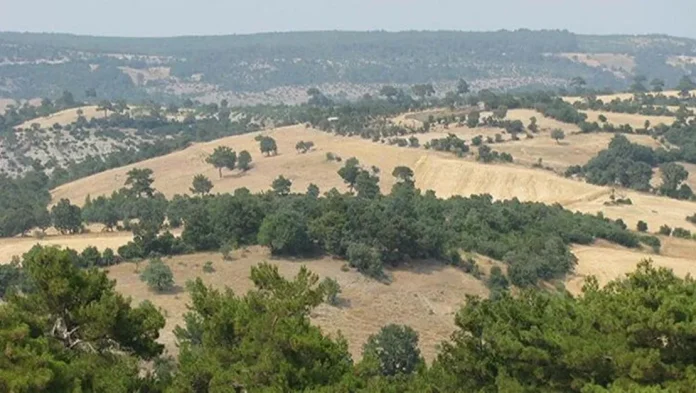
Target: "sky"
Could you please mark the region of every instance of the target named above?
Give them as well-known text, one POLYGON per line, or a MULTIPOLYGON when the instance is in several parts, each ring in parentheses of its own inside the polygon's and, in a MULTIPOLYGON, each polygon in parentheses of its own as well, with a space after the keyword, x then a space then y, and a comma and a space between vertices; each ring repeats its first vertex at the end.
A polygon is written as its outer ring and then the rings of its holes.
POLYGON ((277 31, 338 30, 450 30, 483 31, 524 28, 535 29, 565 29, 582 34, 638 34, 655 33, 696 38, 696 23, 691 22, 696 10, 696 0, 407 0, 150 0, 0 0, 0 31, 56 32, 108 36, 164 36, 242 34, 277 31))

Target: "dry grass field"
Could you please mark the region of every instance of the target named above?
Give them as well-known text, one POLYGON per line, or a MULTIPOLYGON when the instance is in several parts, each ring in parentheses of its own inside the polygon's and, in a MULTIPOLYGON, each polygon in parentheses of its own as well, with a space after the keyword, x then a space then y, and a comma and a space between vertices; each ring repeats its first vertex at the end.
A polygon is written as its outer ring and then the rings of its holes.
POLYGON ((602 123, 598 120, 599 115, 603 115, 607 118, 607 122, 616 126, 627 124, 631 125, 632 128, 644 128, 645 122, 646 120, 650 122, 651 126, 657 126, 658 124, 671 125, 676 119, 671 116, 652 116, 636 114, 619 113, 596 111, 587 110, 582 112, 588 115, 587 122, 595 122, 602 123))
POLYGON ((106 248, 111 248, 115 251, 119 247, 125 244, 133 238, 131 232, 95 232, 86 234, 74 235, 48 235, 41 239, 33 237, 24 237, 4 238, 0 239, 0 263, 8 263, 13 256, 20 256, 30 250, 34 245, 39 244, 45 246, 57 246, 66 247, 81 251, 90 246, 98 247, 101 252, 106 248))
POLYGON ((597 278, 600 285, 604 285, 612 280, 634 271, 638 263, 644 259, 651 259, 656 266, 672 269, 679 276, 696 275, 696 248, 691 240, 668 238, 662 238, 663 248, 660 255, 652 255, 643 251, 625 249, 606 242, 599 242, 591 246, 573 246, 573 253, 578 257, 578 264, 573 275, 567 278, 565 284, 567 289, 574 294, 580 293, 586 277, 593 276, 597 278))
POLYGON ((288 277, 295 275, 303 264, 321 277, 332 277, 338 281, 342 289, 340 307, 321 305, 312 313, 312 320, 328 333, 341 332, 349 342, 351 354, 359 359, 362 345, 370 335, 377 332, 383 326, 390 323, 398 323, 410 325, 420 333, 420 345, 425 358, 431 360, 435 357, 437 344, 449 337, 454 329, 454 314, 462 304, 467 294, 486 296, 488 292, 482 282, 453 268, 434 263, 420 263, 417 267, 389 270, 393 282, 389 284, 380 283, 352 270, 344 272, 340 269, 344 262, 327 258, 312 260, 297 260, 273 259, 264 248, 253 247, 245 251, 237 251, 233 261, 224 261, 219 254, 199 254, 175 257, 165 261, 172 269, 179 290, 169 294, 154 294, 140 281, 136 264, 128 263, 109 268, 109 276, 117 281, 117 289, 137 301, 149 300, 164 310, 167 317, 167 324, 161 338, 170 351, 175 351, 173 328, 182 323, 189 295, 182 289, 187 281, 200 277, 209 285, 219 288, 231 287, 238 296, 253 288, 249 276, 251 267, 265 261, 277 265, 281 273, 288 277), (206 261, 212 261, 216 272, 207 274, 202 272, 202 267, 206 261))
POLYGON ((21 129, 30 128, 32 124, 36 123, 40 125, 41 128, 49 128, 57 123, 63 126, 75 122, 78 117, 77 111, 82 110, 83 112, 83 116, 88 120, 100 116, 104 116, 103 111, 97 111, 97 106, 93 105, 85 106, 68 109, 54 113, 50 115, 30 120, 14 128, 21 129))
MULTIPOLYGON (((600 95, 596 97, 606 103, 611 101, 615 99, 625 100, 633 98, 634 94, 632 93, 615 93, 617 94, 600 95)), ((567 96, 562 99, 567 102, 572 103, 584 100, 584 97, 578 96, 567 96)), ((674 97, 678 96, 680 92, 677 90, 669 90, 659 93, 667 97, 674 97)), ((689 94, 696 94, 696 90, 692 90, 689 94)), ((648 93, 651 94, 658 94, 656 93, 648 93)))
MULTIPOLYGON (((566 58, 575 62, 582 63, 595 68, 605 68, 611 70, 619 70, 627 72, 632 72, 635 66, 635 57, 626 54, 616 53, 559 53, 557 56, 566 58)), ((619 77, 624 74, 618 73, 619 77)))

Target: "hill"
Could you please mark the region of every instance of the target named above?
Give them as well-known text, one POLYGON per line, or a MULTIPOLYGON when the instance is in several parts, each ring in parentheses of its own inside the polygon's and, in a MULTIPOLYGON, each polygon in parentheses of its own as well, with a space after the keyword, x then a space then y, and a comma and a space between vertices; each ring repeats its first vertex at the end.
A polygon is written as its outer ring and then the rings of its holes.
MULTIPOLYGON (((110 170, 63 185, 52 191, 53 199, 67 198, 81 204, 87 196, 109 195, 123 186, 128 171, 133 168, 151 168, 154 173, 154 187, 168 197, 189 192, 193 177, 200 173, 210 178, 214 185, 213 192, 229 192, 241 187, 256 191, 268 190, 272 181, 282 174, 293 182, 293 190, 303 192, 311 182, 317 184, 323 192, 335 187, 341 190, 348 190, 337 173, 342 164, 326 160, 326 153, 331 152, 343 158, 357 157, 363 165, 381 168, 381 189, 388 193, 394 181, 390 174, 395 167, 402 165, 411 167, 415 173, 416 186, 424 190, 433 189, 439 197, 449 197, 454 195, 489 194, 498 199, 517 198, 521 200, 561 204, 569 209, 592 213, 601 212, 614 219, 622 218, 630 227, 635 227, 638 220, 645 220, 653 230, 664 224, 674 227, 686 226, 685 218, 696 211, 696 204, 627 190, 619 191, 622 195, 633 200, 634 205, 606 206, 612 188, 597 186, 561 177, 553 172, 507 164, 481 164, 469 159, 459 159, 450 154, 421 149, 403 148, 371 142, 358 138, 342 137, 297 125, 260 133, 277 139, 280 155, 264 158, 258 151, 258 142, 254 140, 255 133, 225 138, 207 143, 196 144, 184 150, 120 168, 110 170), (249 150, 254 158, 253 169, 245 173, 228 173, 219 178, 216 169, 205 162, 205 158, 218 146, 225 145, 237 151, 249 150), (299 140, 314 141, 316 148, 305 155, 297 153, 294 148, 299 140)), ((528 146, 530 150, 538 148, 542 151, 550 138, 539 137, 534 139, 547 142, 528 146)), ((552 150, 557 160, 568 152, 562 149, 552 150)), ((580 140, 590 141, 592 136, 580 140)))
POLYGON ((328 94, 343 97, 356 97, 377 91, 382 84, 405 86, 420 83, 434 83, 440 92, 448 91, 457 79, 464 78, 471 81, 474 88, 562 87, 574 76, 584 77, 592 87, 626 88, 632 76, 638 74, 665 79, 668 85, 675 85, 680 76, 692 70, 696 44, 693 40, 661 36, 583 36, 564 31, 539 31, 519 30, 490 32, 309 32, 200 37, 146 38, 94 37, 62 34, 0 33, 0 96, 11 98, 27 98, 55 96, 65 89, 80 95, 87 89, 94 89, 103 97, 127 99, 193 97, 208 101, 227 99, 233 104, 252 104, 262 102, 297 102, 305 99, 307 87, 317 86, 328 94))

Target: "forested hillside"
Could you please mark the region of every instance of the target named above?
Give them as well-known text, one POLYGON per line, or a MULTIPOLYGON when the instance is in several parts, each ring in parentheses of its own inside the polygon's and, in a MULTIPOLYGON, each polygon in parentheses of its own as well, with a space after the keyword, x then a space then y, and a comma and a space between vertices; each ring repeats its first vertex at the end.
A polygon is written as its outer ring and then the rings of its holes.
POLYGON ((376 92, 382 84, 406 85, 432 82, 444 92, 460 78, 471 80, 473 88, 564 87, 572 77, 581 76, 592 87, 627 88, 632 76, 638 73, 659 77, 671 84, 693 69, 691 58, 695 53, 696 43, 692 40, 658 36, 580 36, 564 31, 520 31, 474 32, 328 32, 274 33, 250 35, 162 38, 116 38, 77 36, 61 34, 0 33, 0 97, 27 98, 57 96, 64 90, 76 92, 96 92, 98 96, 111 99, 176 98, 183 96, 216 101, 226 97, 232 104, 277 101, 295 102, 304 100, 307 86, 319 85, 328 94, 348 98, 376 92))

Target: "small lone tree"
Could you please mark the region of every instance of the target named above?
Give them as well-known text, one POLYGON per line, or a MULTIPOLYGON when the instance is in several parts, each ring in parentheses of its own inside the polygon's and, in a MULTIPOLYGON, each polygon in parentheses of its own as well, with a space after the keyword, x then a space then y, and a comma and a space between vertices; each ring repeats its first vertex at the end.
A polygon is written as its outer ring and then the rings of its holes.
POLYGON ((300 153, 306 153, 314 147, 314 143, 311 141, 300 141, 296 143, 295 149, 300 153))
POLYGON ((641 220, 642 221, 638 221, 637 226, 637 230, 640 232, 647 232, 648 228, 648 227, 647 223, 641 220))
POLYGON ((474 128, 478 126, 480 119, 480 113, 477 111, 471 111, 467 117, 467 121, 466 122, 468 127, 470 128, 474 128))
POLYGON ((140 275, 140 279, 147 284, 150 289, 159 292, 164 292, 173 289, 174 283, 173 274, 170 267, 165 264, 160 258, 150 259, 148 264, 140 275))
POLYGON ((241 170, 245 172, 249 170, 251 167, 252 158, 250 154, 247 150, 244 150, 239 153, 238 158, 237 167, 241 170))
POLYGON ((260 138, 260 151, 268 156, 272 155, 270 154, 276 155, 278 150, 277 145, 275 139, 265 136, 260 138))
POLYGON ((74 234, 75 233, 79 233, 82 229, 82 213, 80 207, 71 204, 68 199, 61 199, 57 204, 52 207, 51 212, 51 217, 54 227, 63 234, 68 233, 74 234))
POLYGON ((236 165, 237 158, 236 154, 233 150, 226 146, 218 146, 210 156, 206 158, 206 163, 210 164, 219 170, 219 177, 222 178, 222 169, 225 168, 229 170, 234 170, 236 165))
POLYGON ((281 175, 273 181, 271 185, 273 192, 280 196, 285 196, 289 194, 291 190, 292 181, 281 175))
POLYGON ((335 306, 339 304, 339 296, 341 292, 341 288, 339 284, 336 280, 329 277, 325 277, 320 284, 320 287, 324 290, 326 297, 326 302, 331 305, 335 306))
POLYGON ((565 139, 565 134, 563 130, 559 129, 553 129, 551 133, 551 138, 555 140, 559 145, 561 140, 565 139))
POLYGON ((190 190, 194 194, 205 195, 209 193, 212 189, 213 185, 210 179, 205 176, 200 174, 194 176, 190 190))
POLYGON ((363 347, 363 358, 378 360, 379 366, 379 370, 383 376, 394 376, 400 374, 408 375, 414 372, 423 361, 418 346, 418 334, 410 326, 391 324, 381 328, 379 333, 370 336, 363 347))

